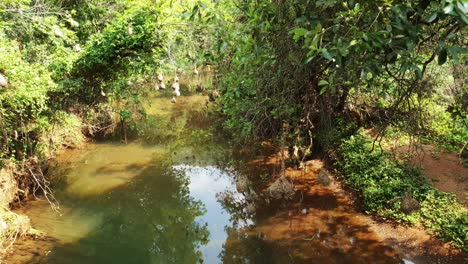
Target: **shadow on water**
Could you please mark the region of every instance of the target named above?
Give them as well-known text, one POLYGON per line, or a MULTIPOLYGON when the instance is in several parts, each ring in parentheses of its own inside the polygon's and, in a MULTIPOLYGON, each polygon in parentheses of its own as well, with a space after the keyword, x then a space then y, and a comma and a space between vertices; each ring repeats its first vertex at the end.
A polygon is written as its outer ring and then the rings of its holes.
POLYGON ((400 263, 394 251, 383 244, 370 229, 369 223, 361 219, 348 201, 335 190, 321 187, 316 178, 309 176, 295 178, 296 187, 302 195, 301 202, 294 201, 283 206, 259 208, 255 217, 246 212, 246 202, 242 194, 237 193, 234 182, 236 175, 241 173, 253 178, 274 171, 275 162, 271 162, 268 154, 256 162, 247 155, 242 158, 248 161, 234 170, 230 165, 233 159, 242 159, 231 155, 231 150, 222 136, 210 126, 210 121, 201 110, 205 106, 206 98, 200 96, 180 97, 177 104, 171 104, 168 97, 156 97, 148 107, 149 119, 139 127, 143 134, 141 140, 127 144, 108 142, 88 145, 85 149, 74 151, 62 156, 57 168, 51 169, 55 184, 56 195, 61 204, 61 216, 54 212, 44 200, 32 201, 20 210, 30 216, 33 226, 47 233, 44 239, 18 244, 14 258, 6 263, 58 263, 62 264, 95 263, 222 263, 400 263), (300 213, 303 208, 308 210, 307 214, 300 213))
POLYGON ((51 170, 51 177, 55 179, 56 198, 61 202, 61 216, 54 212, 44 200, 31 202, 20 210, 31 216, 32 225, 46 233, 46 239, 18 245, 18 258, 11 263, 200 263, 218 263, 218 256, 227 237, 225 227, 231 226, 229 215, 217 201, 216 194, 227 190, 233 191, 233 173, 226 169, 226 147, 214 138, 208 123, 199 112, 194 112, 205 99, 200 97, 179 99, 180 105, 172 105, 163 98, 155 98, 154 105, 158 108, 171 108, 164 114, 155 111, 152 116, 157 122, 145 124, 148 134, 141 141, 125 144, 114 142, 103 142, 89 145, 83 150, 72 151, 62 157, 57 168, 51 170), (155 143, 151 140, 162 131, 167 132, 166 142, 155 143))
MULTIPOLYGON (((50 254, 45 257, 37 257, 29 263, 196 263, 201 256, 199 247, 207 243, 209 232, 206 226, 194 220, 206 212, 203 205, 190 196, 189 187, 189 179, 183 172, 172 169, 170 163, 163 163, 158 159, 126 185, 114 189, 105 195, 91 198, 84 201, 71 201, 82 210, 80 214, 100 218, 97 225, 92 228, 85 236, 74 242, 60 244, 51 250, 50 254)), ((66 201, 63 206, 68 206, 66 201)))

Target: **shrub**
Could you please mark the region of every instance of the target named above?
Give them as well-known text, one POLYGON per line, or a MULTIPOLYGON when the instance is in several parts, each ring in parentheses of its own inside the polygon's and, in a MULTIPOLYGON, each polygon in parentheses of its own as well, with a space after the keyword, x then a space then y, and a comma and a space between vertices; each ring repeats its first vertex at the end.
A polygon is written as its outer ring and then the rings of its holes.
POLYGON ((391 157, 389 153, 373 147, 372 139, 368 136, 361 133, 344 140, 338 150, 336 166, 343 176, 344 182, 354 190, 362 202, 363 209, 368 213, 374 213, 386 219, 390 219, 409 224, 414 224, 420 222, 431 232, 437 235, 444 240, 453 242, 457 247, 467 250, 468 242, 467 236, 468 232, 468 210, 456 200, 453 195, 433 189, 417 169, 407 167, 391 157), (402 198, 410 196, 417 200, 421 209, 411 214, 402 214, 402 198))

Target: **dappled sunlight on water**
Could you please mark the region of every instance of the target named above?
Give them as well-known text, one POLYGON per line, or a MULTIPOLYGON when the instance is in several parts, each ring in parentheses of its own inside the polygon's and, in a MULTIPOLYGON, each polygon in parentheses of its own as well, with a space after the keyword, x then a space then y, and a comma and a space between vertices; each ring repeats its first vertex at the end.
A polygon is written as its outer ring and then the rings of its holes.
POLYGON ((131 180, 138 175, 151 164, 154 155, 167 155, 167 151, 160 147, 156 146, 151 148, 132 143, 127 145, 121 144, 104 144, 94 145, 92 149, 82 158, 74 161, 71 172, 66 177, 67 186, 65 191, 74 196, 82 196, 97 195, 105 193, 115 188, 126 184, 131 180))
POLYGON ((52 210, 45 201, 35 201, 20 209, 32 218, 33 225, 51 238, 44 247, 38 247, 39 243, 19 246, 32 253, 27 263, 197 263, 201 258, 207 263, 217 263, 227 237, 226 228, 232 228, 232 217, 218 201, 218 193, 235 191, 233 184, 234 173, 224 165, 218 166, 225 158, 225 147, 210 138, 211 133, 202 129, 207 126, 202 119, 193 119, 193 112, 207 98, 194 96, 186 101, 182 98, 175 109, 167 100, 156 99, 152 106, 157 109, 172 108, 168 113, 154 111, 154 122, 145 127, 149 133, 169 132, 161 144, 150 143, 144 139, 127 144, 116 142, 90 144, 84 149, 67 152, 59 159, 57 167, 51 169, 50 175, 55 181, 55 195, 61 206, 60 215, 52 210), (188 123, 193 130, 187 131, 188 123))
POLYGON ((103 213, 87 210, 84 208, 72 208, 65 205, 61 207, 60 212, 54 211, 48 202, 44 200, 29 201, 27 206, 21 209, 20 212, 24 212, 31 216, 33 226, 47 235, 59 240, 60 243, 74 243, 85 237, 95 229, 102 225, 103 219, 103 213))
POLYGON ((45 233, 45 238, 16 244, 18 251, 8 263, 46 263, 69 264, 94 263, 165 263, 370 263, 398 263, 399 259, 393 250, 384 244, 371 228, 373 221, 358 213, 336 182, 324 187, 316 176, 324 164, 320 161, 310 163, 307 171, 287 169, 285 175, 294 181, 297 195, 295 200, 287 202, 276 201, 270 204, 258 202, 254 212, 248 212, 245 205, 253 203, 236 191, 235 179, 239 174, 254 179, 277 170, 275 157, 269 154, 258 158, 241 157, 240 166, 233 167, 234 159, 225 139, 210 127, 208 118, 197 110, 205 105, 206 98, 201 96, 180 97, 177 104, 171 104, 167 97, 156 97, 151 105, 148 122, 140 125, 144 135, 138 140, 127 144, 120 142, 89 143, 85 148, 66 152, 58 160, 57 166, 50 169, 56 197, 60 204, 60 214, 54 212, 45 200, 31 201, 18 210, 30 217, 33 226, 45 233))

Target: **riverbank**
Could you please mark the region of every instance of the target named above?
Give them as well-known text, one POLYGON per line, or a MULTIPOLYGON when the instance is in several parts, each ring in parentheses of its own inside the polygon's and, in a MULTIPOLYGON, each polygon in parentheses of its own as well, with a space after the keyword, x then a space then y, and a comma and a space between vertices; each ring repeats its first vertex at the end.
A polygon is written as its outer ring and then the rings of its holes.
MULTIPOLYGON (((207 171, 201 170, 208 176, 218 172, 220 179, 225 179, 228 172, 221 169, 210 169, 221 159, 226 148, 214 139, 205 110, 208 97, 195 95, 179 97, 177 104, 172 104, 165 94, 151 97, 145 106, 148 117, 145 123, 139 124, 141 135, 138 139, 125 143, 119 140, 115 141, 89 142, 80 148, 66 150, 60 154, 49 171, 48 178, 52 183, 55 195, 60 203, 60 211, 56 213, 42 196, 37 200, 33 197, 14 211, 30 216, 33 227, 42 231, 43 235, 32 237, 17 242, 7 258, 5 263, 41 263, 53 261, 60 263, 82 263, 89 257, 110 259, 123 251, 120 243, 128 243, 128 248, 141 249, 111 260, 115 263, 139 255, 141 259, 151 260, 152 256, 145 251, 150 246, 147 240, 140 238, 147 236, 149 232, 155 232, 151 237, 157 237, 162 228, 167 229, 167 239, 174 237, 172 242, 157 243, 163 248, 178 247, 187 231, 193 239, 184 244, 190 249, 180 254, 180 258, 198 258, 200 253, 195 246, 205 244, 207 228, 195 222, 195 218, 202 215, 204 210, 200 202, 189 196, 189 178, 193 184, 198 174, 188 177, 189 170, 199 170, 206 167, 207 171), (102 249, 103 242, 111 240, 118 242, 110 244, 108 249, 102 249), (118 237, 108 240, 108 236, 127 236, 124 242, 118 237), (177 221, 182 221, 187 228, 180 230, 177 221), (121 231, 108 230, 109 225, 121 231), (179 167, 175 165, 188 165, 189 167, 179 167), (180 219, 175 222, 173 217, 180 219), (153 223, 157 224, 157 231, 153 223)), ((199 179, 205 183, 210 180, 205 178, 199 179)), ((217 203, 213 192, 212 202, 217 203)), ((199 183, 199 188, 205 188, 199 183)), ((227 185, 225 180, 222 184, 227 185)))
POLYGON ((136 255, 145 263, 151 259, 168 257, 168 263, 172 253, 168 250, 184 240, 174 220, 180 217, 187 229, 183 229, 193 239, 186 254, 179 255, 194 260, 204 254, 211 256, 209 263, 237 263, 241 260, 256 263, 399 263, 404 259, 418 263, 463 263, 465 255, 432 237, 420 227, 412 228, 378 220, 362 213, 352 194, 327 170, 321 160, 310 160, 300 169, 290 167, 285 169, 285 175, 296 187, 296 198, 289 202, 278 201, 258 206, 255 213, 248 212, 244 196, 232 189, 236 177, 243 174, 250 179, 258 193, 270 186, 282 171, 281 156, 274 147, 267 143, 232 151, 222 138, 215 140, 216 132, 210 128, 211 121, 204 111, 207 98, 202 96, 182 96, 175 105, 166 97, 154 97, 147 109, 151 122, 142 125, 142 138, 134 142, 106 142, 86 145, 83 149, 69 150, 59 156, 57 169, 51 175, 55 175, 55 187, 62 202, 61 215, 54 213, 44 199, 29 201, 16 211, 33 216, 32 225, 46 232, 43 236, 18 242, 6 263, 43 263, 49 261, 60 263, 81 263, 99 258, 119 263, 136 255), (207 221, 209 235, 197 219, 225 219, 220 224, 207 221), (145 251, 154 242, 162 252, 145 251), (208 189, 216 195, 207 200, 202 200, 208 189), (229 205, 223 197, 242 198, 229 205), (218 183, 227 187, 210 190, 218 183), (197 181, 197 175, 205 175, 202 181, 197 181), (219 215, 213 215, 213 208, 218 208, 219 215), (162 239, 151 240, 147 234, 162 239), (161 227, 168 236, 161 234, 161 227), (197 245, 204 249, 198 252, 197 245), (221 181, 217 175, 224 175, 221 181), (177 244, 170 237, 177 238, 177 244), (190 175, 187 181, 184 175, 190 175))
MULTIPOLYGON (((298 263, 398 263, 403 259, 418 263, 465 263, 466 254, 429 234, 421 225, 414 227, 405 226, 391 221, 385 221, 362 213, 357 200, 337 178, 326 170, 322 160, 309 160, 304 169, 286 168, 285 175, 296 185, 298 198, 286 205, 267 210, 260 208, 259 212, 263 218, 254 229, 249 231, 253 234, 260 232, 266 237, 266 241, 279 251, 283 251, 298 263), (328 173, 325 180, 323 175, 325 170, 328 173)), ((266 189, 275 179, 264 180, 258 176, 272 174, 278 176, 281 169, 281 156, 272 148, 267 146, 262 155, 257 155, 258 150, 243 154, 249 156, 251 160, 247 162, 246 171, 254 185, 261 191, 266 189)))

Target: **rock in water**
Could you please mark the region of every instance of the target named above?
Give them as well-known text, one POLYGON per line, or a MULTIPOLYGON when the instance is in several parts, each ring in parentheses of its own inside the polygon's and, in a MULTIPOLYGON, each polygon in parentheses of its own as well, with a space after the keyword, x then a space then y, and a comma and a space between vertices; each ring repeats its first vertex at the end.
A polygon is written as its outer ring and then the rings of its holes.
POLYGON ((277 200, 284 199, 289 200, 293 198, 295 194, 295 192, 294 185, 285 178, 287 177, 282 176, 274 182, 270 187, 268 187, 266 191, 268 196, 273 199, 277 200))
POLYGON ((0 75, 0 86, 2 87, 6 87, 8 84, 8 82, 6 78, 1 74, 0 75))
POLYGON ((248 178, 244 175, 238 175, 236 181, 236 189, 239 193, 243 193, 247 192, 249 186, 249 182, 248 178))
POLYGON ((247 203, 246 209, 248 214, 254 214, 256 212, 256 208, 254 204, 253 203, 249 203, 248 205, 247 203))
POLYGON ((329 186, 331 182, 331 180, 328 171, 325 169, 321 169, 318 176, 318 182, 324 186, 329 186))

